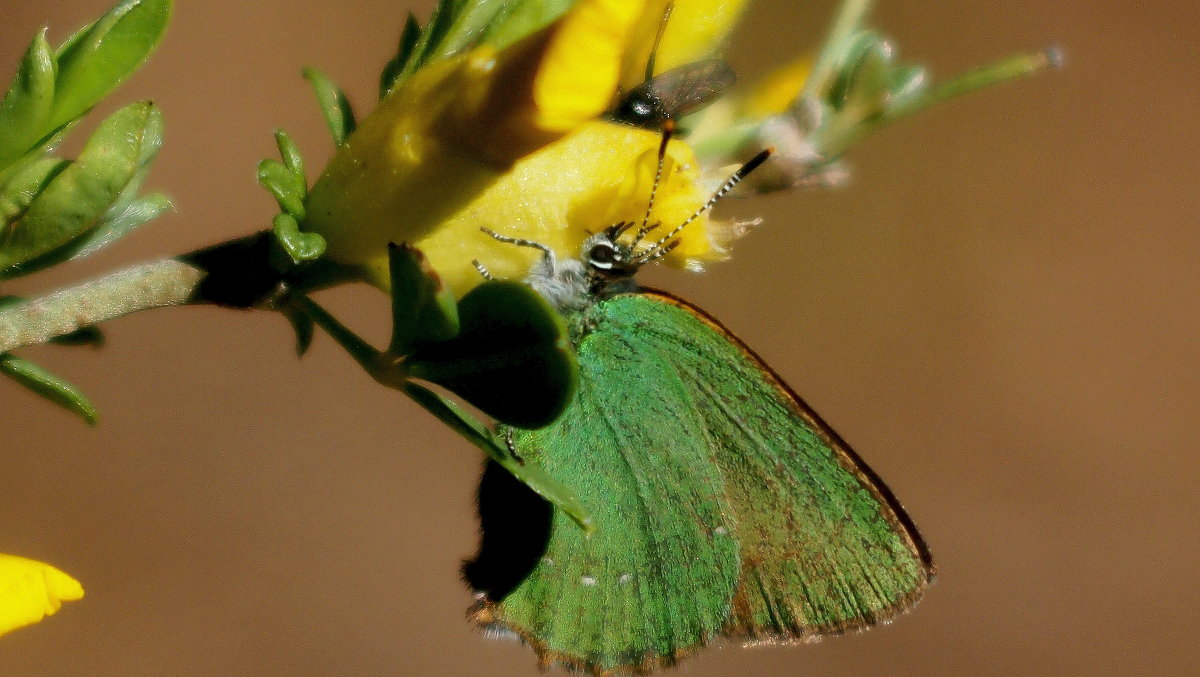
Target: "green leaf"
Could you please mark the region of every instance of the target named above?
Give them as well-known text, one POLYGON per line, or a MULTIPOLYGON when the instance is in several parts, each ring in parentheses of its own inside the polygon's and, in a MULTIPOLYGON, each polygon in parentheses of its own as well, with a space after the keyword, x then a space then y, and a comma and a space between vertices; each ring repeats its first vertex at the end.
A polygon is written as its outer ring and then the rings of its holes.
POLYGON ((122 204, 106 213, 97 227, 92 231, 68 245, 69 259, 83 258, 109 245, 174 207, 169 198, 160 194, 151 194, 122 204))
POLYGON ((297 220, 290 215, 281 213, 276 215, 273 220, 273 232, 276 239, 290 258, 293 264, 314 260, 320 257, 326 251, 326 240, 318 233, 301 233, 297 220))
POLYGON ((157 108, 147 101, 123 107, 103 122, 88 142, 76 161, 63 169, 35 198, 21 217, 8 225, 0 244, 0 274, 12 274, 7 269, 24 264, 59 248, 102 225, 110 214, 118 214, 131 199, 162 142, 162 117, 157 108))
POLYGON ((79 119, 58 127, 40 139, 18 159, 12 162, 6 167, 0 168, 0 185, 7 183, 13 176, 26 170, 29 166, 41 160, 47 155, 54 151, 70 132, 79 124, 79 119))
POLYGON ((434 60, 449 57, 476 43, 502 10, 509 4, 509 0, 461 0, 449 4, 453 5, 448 28, 442 37, 430 52, 428 60, 434 60))
POLYGON ((71 163, 67 160, 50 157, 43 157, 24 165, 6 182, 0 185, 0 219, 5 224, 12 223, 26 211, 35 199, 57 175, 71 163))
POLYGON ((573 491, 554 479, 537 464, 516 458, 502 444, 497 442, 490 431, 456 404, 419 384, 408 383, 404 385, 407 394, 464 438, 474 444, 526 486, 560 509, 588 533, 593 533, 595 526, 592 517, 573 491))
POLYGON ((97 422, 97 411, 91 403, 78 389, 35 364, 11 354, 0 354, 0 371, 34 392, 80 416, 91 426, 97 422))
POLYGON ((428 22, 424 27, 409 59, 401 75, 401 79, 414 72, 428 62, 431 55, 451 26, 455 13, 459 10, 456 6, 464 0, 440 0, 434 8, 428 22))
POLYGON ((44 136, 48 128, 54 101, 56 65, 43 28, 35 37, 18 67, 17 73, 0 107, 0 167, 6 167, 19 158, 44 136))
POLYGON ((421 28, 414 15, 409 13, 400 37, 397 53, 386 65, 381 75, 379 97, 381 101, 396 85, 405 71, 408 63, 413 55, 416 46, 421 34, 421 28))
POLYGON ((925 68, 915 65, 905 65, 893 68, 889 75, 888 89, 890 96, 889 107, 904 105, 925 91, 927 83, 928 76, 925 68))
POLYGON ((577 375, 574 353, 567 344, 565 327, 559 314, 536 292, 526 285, 515 282, 490 281, 476 287, 459 301, 460 333, 449 341, 418 346, 405 363, 410 376, 433 382, 450 390, 500 422, 524 428, 537 428, 549 424, 565 409, 574 391, 577 375))
POLYGON ((171 11, 171 0, 123 0, 96 22, 73 36, 57 52, 58 74, 54 106, 48 127, 56 127, 79 117, 120 84, 148 58, 163 36, 171 11))
POLYGON ((482 34, 481 41, 501 49, 514 43, 549 24, 560 17, 575 4, 575 0, 512 0, 505 4, 496 15, 492 17, 489 24, 482 34))
POLYGON ((304 221, 305 211, 304 203, 306 188, 302 180, 297 178, 286 166, 278 161, 267 159, 260 162, 258 166, 257 176, 259 183, 273 195, 283 212, 289 214, 298 221, 304 221))
POLYGON ((879 77, 881 69, 885 71, 890 58, 889 49, 875 31, 862 31, 852 37, 847 48, 844 61, 840 64, 828 95, 829 101, 837 110, 848 106, 853 96, 873 87, 883 89, 883 78, 879 77))
POLYGON ((279 152, 285 166, 303 185, 306 185, 303 157, 295 143, 283 129, 277 129, 274 134, 279 152))
POLYGON ((450 290, 446 289, 421 252, 410 245, 389 245, 389 261, 391 282, 393 330, 389 351, 393 355, 402 356, 411 354, 415 348, 423 344, 448 340, 459 333, 459 318, 455 299, 450 290))
POLYGON ((173 208, 172 203, 164 195, 154 194, 122 204, 119 203, 103 217, 95 228, 65 245, 48 253, 21 264, 18 269, 0 272, 0 280, 10 276, 15 277, 51 267, 66 261, 85 257, 111 244, 164 212, 173 208))
POLYGON ((352 108, 344 93, 325 75, 313 68, 306 67, 302 69, 303 77, 309 80, 313 87, 324 117, 337 146, 341 146, 356 127, 356 119, 352 108))

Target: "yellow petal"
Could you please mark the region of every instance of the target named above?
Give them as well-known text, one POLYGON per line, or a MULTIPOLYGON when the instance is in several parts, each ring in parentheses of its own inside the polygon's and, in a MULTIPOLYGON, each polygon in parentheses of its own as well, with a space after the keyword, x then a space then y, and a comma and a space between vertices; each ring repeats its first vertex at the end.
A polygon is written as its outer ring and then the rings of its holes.
POLYGON ((789 108, 799 94, 811 70, 812 60, 805 56, 773 71, 751 87, 746 95, 739 97, 736 103, 741 117, 752 118, 759 118, 784 112, 789 108))
MULTIPOLYGON (((548 245, 561 257, 579 257, 581 244, 591 234, 619 221, 642 221, 653 181, 660 135, 651 131, 597 121, 583 126, 566 137, 525 158, 463 208, 449 217, 433 232, 415 242, 451 289, 459 296, 483 280, 470 261, 477 258, 499 279, 522 279, 539 253, 532 249, 499 242, 481 231, 481 227, 548 245)), ((659 237, 689 217, 707 198, 707 188, 701 184, 695 159, 688 145, 674 140, 668 148, 669 164, 659 185, 652 221, 664 224, 649 235, 659 237)), ((703 215, 679 234, 680 243, 664 261, 679 266, 721 257, 719 247, 710 238, 703 215)), ((379 283, 386 279, 386 260, 381 258, 373 263, 373 271, 379 283)))
MULTIPOLYGON (((747 0, 676 0, 655 59, 656 74, 672 68, 715 56, 722 48, 729 33, 739 19, 747 0)), ((668 0, 653 0, 648 3, 634 30, 631 47, 626 54, 622 68, 621 85, 626 89, 636 86, 645 80, 645 69, 668 0)))
POLYGON ((458 57, 423 67, 391 93, 339 150, 309 194, 304 229, 324 235, 330 258, 343 263, 361 263, 385 255, 388 242, 414 241, 426 235, 509 169, 512 163, 604 111, 617 88, 617 63, 642 3, 615 0, 582 0, 557 22, 498 52, 486 45, 458 57))
POLYGON ((50 565, 17 556, 0 554, 0 636, 20 627, 35 623, 56 612, 64 601, 73 601, 82 598, 84 594, 81 584, 70 576, 50 565))

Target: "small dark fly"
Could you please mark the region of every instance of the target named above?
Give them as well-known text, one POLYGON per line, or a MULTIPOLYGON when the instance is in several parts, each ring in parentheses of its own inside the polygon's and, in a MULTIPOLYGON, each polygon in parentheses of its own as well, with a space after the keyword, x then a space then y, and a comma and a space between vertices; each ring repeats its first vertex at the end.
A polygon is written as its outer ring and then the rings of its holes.
POLYGON ((725 90, 734 84, 736 77, 728 63, 719 59, 709 59, 686 64, 669 70, 651 78, 627 92, 609 114, 609 119, 618 122, 648 129, 659 130, 667 120, 682 117, 703 107, 718 97, 725 90))

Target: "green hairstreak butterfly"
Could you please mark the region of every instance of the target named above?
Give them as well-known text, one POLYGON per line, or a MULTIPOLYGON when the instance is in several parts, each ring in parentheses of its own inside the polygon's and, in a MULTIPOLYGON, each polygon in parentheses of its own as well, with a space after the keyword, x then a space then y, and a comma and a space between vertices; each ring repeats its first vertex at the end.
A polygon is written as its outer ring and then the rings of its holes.
MULTIPOLYGON (((620 223, 588 238, 578 260, 558 260, 548 248, 527 281, 560 309, 568 324, 580 367, 580 385, 572 403, 555 423, 537 430, 507 429, 511 448, 520 458, 535 462, 572 489, 592 511, 599 530, 589 536, 501 469, 487 468, 479 491, 483 538, 478 556, 463 567, 467 581, 477 592, 472 617, 488 631, 519 637, 535 649, 542 662, 600 674, 649 671, 667 665, 721 636, 749 642, 791 642, 863 628, 900 614, 918 600, 935 574, 930 553, 902 506, 874 472, 759 357, 710 315, 674 295, 638 286, 632 279, 638 268, 668 251, 681 226, 660 238, 644 242, 654 226, 620 223)), ((697 214, 706 209, 766 157, 764 153, 736 173, 697 214)))

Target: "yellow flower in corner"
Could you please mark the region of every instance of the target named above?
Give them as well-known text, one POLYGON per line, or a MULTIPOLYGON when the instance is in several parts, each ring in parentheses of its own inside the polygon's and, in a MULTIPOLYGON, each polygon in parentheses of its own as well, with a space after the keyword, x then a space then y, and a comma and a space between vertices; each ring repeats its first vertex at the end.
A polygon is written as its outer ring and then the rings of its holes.
POLYGON ((73 601, 82 598, 84 594, 81 584, 70 576, 50 565, 14 555, 0 554, 0 636, 20 627, 36 623, 58 611, 63 601, 73 601))

